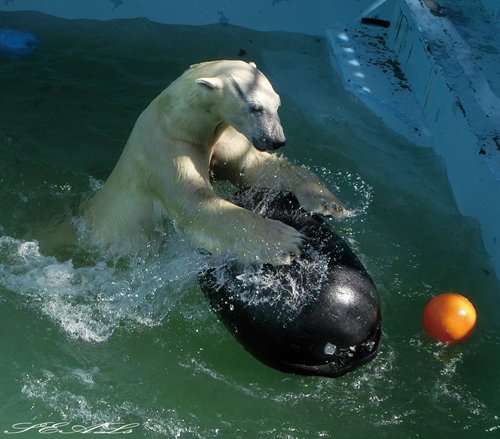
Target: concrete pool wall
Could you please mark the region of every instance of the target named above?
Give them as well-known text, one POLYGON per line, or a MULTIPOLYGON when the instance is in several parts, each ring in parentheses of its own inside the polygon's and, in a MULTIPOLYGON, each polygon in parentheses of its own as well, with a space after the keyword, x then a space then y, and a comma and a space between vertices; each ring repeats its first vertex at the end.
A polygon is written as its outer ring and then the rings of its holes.
POLYGON ((198 25, 216 23, 228 23, 263 31, 278 30, 326 36, 330 43, 332 63, 342 76, 345 86, 382 118, 394 130, 418 145, 433 148, 445 161, 449 180, 459 208, 463 214, 477 219, 480 223, 485 246, 500 278, 500 37, 500 2, 496 0, 440 0, 441 8, 433 8, 429 0, 309 0, 255 0, 251 2, 228 0, 147 0, 4 0, 0 5, 0 10, 9 11, 33 10, 69 19, 82 18, 104 20, 123 18, 144 17, 160 23, 198 25))

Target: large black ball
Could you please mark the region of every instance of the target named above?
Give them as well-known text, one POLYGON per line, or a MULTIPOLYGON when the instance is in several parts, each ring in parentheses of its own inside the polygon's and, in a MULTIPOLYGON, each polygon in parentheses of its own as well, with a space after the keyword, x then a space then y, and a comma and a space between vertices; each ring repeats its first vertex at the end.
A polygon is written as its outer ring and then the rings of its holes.
POLYGON ((296 258, 291 265, 275 266, 267 264, 259 266, 244 266, 235 262, 228 262, 219 267, 210 269, 200 274, 200 284, 212 307, 229 330, 250 353, 266 364, 280 370, 299 374, 338 377, 358 367, 376 356, 381 336, 381 313, 376 287, 362 264, 343 239, 333 231, 321 217, 304 212, 292 194, 267 190, 249 189, 236 194, 234 203, 267 217, 279 220, 300 230, 306 237, 300 257, 296 258))

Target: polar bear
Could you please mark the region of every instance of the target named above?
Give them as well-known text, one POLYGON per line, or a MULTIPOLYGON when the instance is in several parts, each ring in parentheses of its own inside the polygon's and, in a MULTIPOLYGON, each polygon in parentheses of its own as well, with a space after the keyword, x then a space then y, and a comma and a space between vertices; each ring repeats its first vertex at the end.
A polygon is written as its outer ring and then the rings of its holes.
POLYGON ((283 158, 269 152, 285 145, 285 137, 278 114, 280 99, 267 78, 251 62, 222 60, 193 65, 151 102, 138 118, 118 162, 105 184, 88 203, 85 216, 91 244, 117 255, 138 252, 147 246, 152 233, 166 217, 196 247, 205 249, 214 254, 231 255, 244 262, 269 263, 276 265, 290 263, 293 257, 300 254, 302 235, 293 228, 279 221, 263 218, 220 197, 213 190, 210 179, 211 174, 227 179, 237 186, 273 187, 292 191, 306 210, 339 217, 346 215, 346 210, 335 196, 309 170, 293 166, 283 158))

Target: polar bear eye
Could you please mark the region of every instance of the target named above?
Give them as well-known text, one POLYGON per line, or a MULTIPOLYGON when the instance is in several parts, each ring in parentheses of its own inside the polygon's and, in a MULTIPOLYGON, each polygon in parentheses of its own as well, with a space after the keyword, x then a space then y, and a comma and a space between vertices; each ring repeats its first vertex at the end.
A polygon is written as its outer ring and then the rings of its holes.
POLYGON ((250 107, 250 111, 253 113, 261 113, 265 110, 264 109, 261 105, 255 104, 251 104, 250 107))

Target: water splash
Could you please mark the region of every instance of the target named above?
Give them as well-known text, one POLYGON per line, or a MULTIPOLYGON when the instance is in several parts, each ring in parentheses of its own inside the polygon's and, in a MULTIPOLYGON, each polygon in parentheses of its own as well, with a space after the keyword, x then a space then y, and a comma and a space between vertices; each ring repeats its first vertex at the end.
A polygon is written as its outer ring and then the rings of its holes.
POLYGON ((200 439, 218 436, 218 429, 205 429, 192 424, 178 415, 175 409, 165 409, 159 410, 143 408, 129 401, 125 401, 120 404, 109 403, 106 398, 95 398, 90 394, 84 395, 66 389, 72 387, 72 382, 79 379, 78 374, 61 375, 51 370, 44 369, 37 376, 28 375, 24 378, 21 391, 23 395, 33 401, 40 401, 53 412, 57 413, 60 417, 59 421, 68 422, 69 426, 65 428, 71 433, 71 426, 81 424, 87 428, 102 425, 101 431, 106 431, 107 426, 115 424, 127 424, 133 422, 133 430, 137 435, 142 431, 149 435, 164 437, 180 438, 187 436, 200 439))
MULTIPOLYGON (((327 270, 329 262, 328 257, 315 252, 317 256, 297 260, 297 270, 293 274, 279 270, 268 270, 260 266, 246 266, 241 274, 237 275, 237 291, 233 294, 238 294, 239 298, 251 306, 257 306, 265 303, 272 307, 279 304, 278 311, 287 313, 290 318, 300 312, 303 307, 313 299, 314 291, 309 290, 305 291, 305 286, 312 285, 322 285, 328 274, 327 270), (273 295, 259 293, 264 291, 273 291, 273 295)), ((216 287, 221 288, 228 285, 228 271, 223 265, 214 269, 213 274, 216 281, 216 287)))
POLYGON ((179 298, 185 287, 195 280, 200 268, 204 266, 206 257, 197 253, 178 237, 174 236, 168 250, 153 258, 145 260, 137 259, 125 271, 102 260, 91 266, 76 267, 71 259, 60 263, 54 256, 46 256, 42 254, 36 241, 25 241, 6 236, 0 236, 0 286, 17 295, 25 297, 30 305, 36 308, 56 323, 72 338, 96 342, 106 341, 119 326, 126 325, 155 326, 160 324, 179 298))

